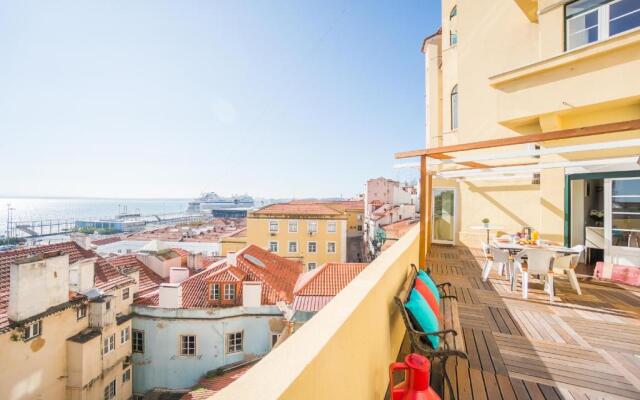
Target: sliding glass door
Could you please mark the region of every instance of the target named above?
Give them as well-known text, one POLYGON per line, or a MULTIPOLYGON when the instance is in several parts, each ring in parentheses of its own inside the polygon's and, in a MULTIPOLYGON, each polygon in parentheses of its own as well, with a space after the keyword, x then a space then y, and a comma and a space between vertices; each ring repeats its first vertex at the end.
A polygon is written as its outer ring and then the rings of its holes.
POLYGON ((612 264, 640 266, 640 178, 605 179, 605 260, 612 264))
POLYGON ((433 214, 432 239, 434 243, 454 244, 455 240, 455 189, 451 188, 433 189, 433 214))

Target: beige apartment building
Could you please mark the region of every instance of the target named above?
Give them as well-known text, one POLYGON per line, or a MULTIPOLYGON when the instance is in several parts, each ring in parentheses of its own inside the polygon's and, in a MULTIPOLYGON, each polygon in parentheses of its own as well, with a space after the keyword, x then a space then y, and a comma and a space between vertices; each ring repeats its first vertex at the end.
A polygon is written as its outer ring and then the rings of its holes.
POLYGON ((0 365, 4 368, 0 378, 0 398, 12 400, 43 399, 59 400, 130 399, 132 395, 131 340, 131 324, 129 308, 136 290, 137 271, 120 271, 92 252, 73 242, 61 243, 0 253, 0 365))
POLYGON ((639 203, 640 185, 637 157, 640 153, 640 134, 637 129, 640 113, 640 4, 629 0, 595 1, 522 0, 494 1, 442 0, 442 28, 424 40, 426 84, 426 150, 441 151, 427 162, 433 178, 432 242, 478 246, 485 236, 481 221, 486 217, 495 229, 491 234, 514 233, 527 226, 539 231, 543 238, 572 245, 586 244, 602 253, 594 255, 609 264, 640 265, 640 251, 634 238, 640 235, 639 203), (468 144, 499 139, 528 137, 552 132, 568 139, 494 147, 498 142, 483 143, 483 147, 470 149, 468 144), (581 131, 595 134, 577 138, 581 131))

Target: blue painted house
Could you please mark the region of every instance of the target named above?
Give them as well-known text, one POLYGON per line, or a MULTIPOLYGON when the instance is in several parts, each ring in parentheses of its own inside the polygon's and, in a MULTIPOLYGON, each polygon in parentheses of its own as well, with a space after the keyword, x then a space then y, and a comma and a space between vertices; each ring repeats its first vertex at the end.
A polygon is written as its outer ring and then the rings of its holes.
POLYGON ((280 257, 256 246, 250 245, 236 254, 231 253, 228 257, 189 277, 179 273, 171 275, 183 280, 161 284, 157 290, 139 297, 134 303, 132 333, 134 376, 134 393, 139 396, 153 389, 187 389, 195 385, 202 376, 221 367, 261 356, 269 352, 286 325, 285 317, 291 317, 294 287, 302 269, 301 263, 280 257))

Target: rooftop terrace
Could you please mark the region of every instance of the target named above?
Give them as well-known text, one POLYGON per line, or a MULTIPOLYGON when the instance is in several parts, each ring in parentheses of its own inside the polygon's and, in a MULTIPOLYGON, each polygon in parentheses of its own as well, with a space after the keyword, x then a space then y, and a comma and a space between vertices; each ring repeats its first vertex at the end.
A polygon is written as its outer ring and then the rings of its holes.
MULTIPOLYGON (((580 297, 572 291, 568 281, 559 276, 556 282, 556 296, 552 304, 538 281, 530 282, 529 298, 523 301, 519 289, 512 293, 506 281, 493 274, 486 283, 481 280, 480 251, 461 247, 433 245, 427 260, 437 281, 450 281, 458 299, 461 333, 470 360, 450 359, 447 367, 457 399, 640 399, 640 289, 586 280, 581 281, 583 293, 580 297)), ((393 299, 406 279, 410 263, 418 262, 418 230, 416 226, 372 263, 323 309, 285 342, 269 354, 237 381, 218 394, 216 398, 271 398, 294 399, 354 398, 379 399, 388 396, 388 364, 404 355, 407 345, 405 329, 393 299)), ((444 399, 454 398, 445 385, 444 399)))

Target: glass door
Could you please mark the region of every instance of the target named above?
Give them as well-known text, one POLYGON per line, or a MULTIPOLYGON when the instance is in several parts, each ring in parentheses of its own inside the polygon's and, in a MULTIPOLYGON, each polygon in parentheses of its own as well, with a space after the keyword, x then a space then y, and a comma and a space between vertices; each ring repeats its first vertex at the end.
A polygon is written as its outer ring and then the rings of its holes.
POLYGON ((640 266, 640 178, 605 179, 605 262, 611 264, 640 266))
POLYGON ((454 244, 455 240, 455 189, 451 188, 445 188, 437 189, 437 188, 433 190, 433 212, 432 219, 433 223, 432 228, 432 241, 435 243, 454 244))

